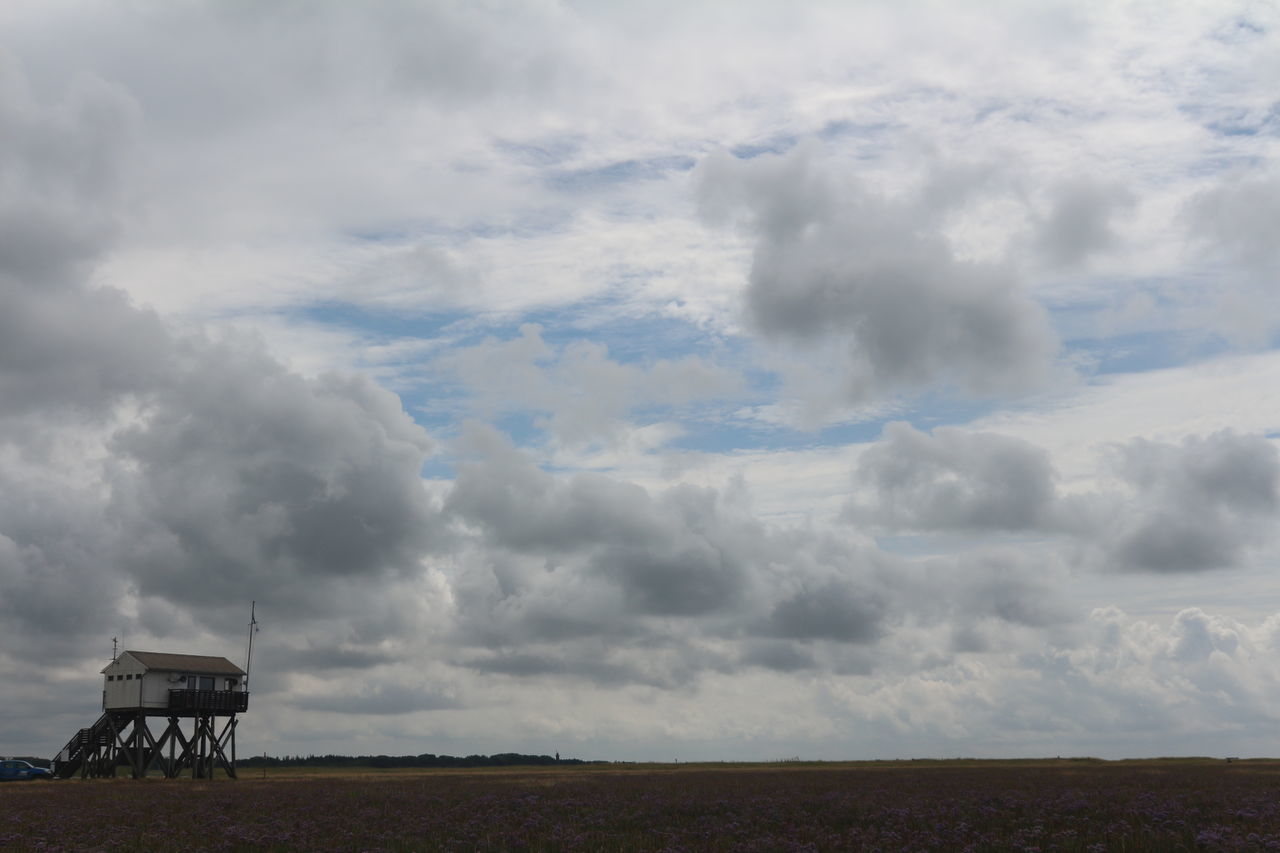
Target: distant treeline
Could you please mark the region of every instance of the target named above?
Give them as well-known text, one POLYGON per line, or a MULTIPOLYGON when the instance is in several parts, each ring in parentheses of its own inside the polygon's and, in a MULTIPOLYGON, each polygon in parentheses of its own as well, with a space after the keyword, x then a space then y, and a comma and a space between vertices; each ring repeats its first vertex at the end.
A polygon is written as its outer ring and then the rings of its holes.
POLYGON ((430 754, 397 756, 379 755, 374 756, 318 755, 273 757, 269 756, 257 756, 237 759, 237 767, 252 768, 273 767, 360 767, 383 768, 428 767, 482 767, 560 765, 576 765, 595 763, 573 758, 559 758, 547 755, 532 755, 513 753, 502 753, 491 755, 470 755, 463 757, 430 754))
POLYGON ((49 759, 27 756, 8 756, 12 759, 26 761, 36 767, 50 768, 51 764, 49 759))

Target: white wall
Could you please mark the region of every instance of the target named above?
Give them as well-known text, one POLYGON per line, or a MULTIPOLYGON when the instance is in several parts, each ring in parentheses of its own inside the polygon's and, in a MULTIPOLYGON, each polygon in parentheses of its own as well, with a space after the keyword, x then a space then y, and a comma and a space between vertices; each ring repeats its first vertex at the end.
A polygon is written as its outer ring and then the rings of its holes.
MULTIPOLYGON (((147 680, 143 678, 144 668, 131 658, 122 655, 121 658, 109 665, 104 672, 104 709, 131 708, 144 707, 144 691, 149 690, 147 680)), ((160 707, 167 705, 167 693, 164 702, 160 707)))

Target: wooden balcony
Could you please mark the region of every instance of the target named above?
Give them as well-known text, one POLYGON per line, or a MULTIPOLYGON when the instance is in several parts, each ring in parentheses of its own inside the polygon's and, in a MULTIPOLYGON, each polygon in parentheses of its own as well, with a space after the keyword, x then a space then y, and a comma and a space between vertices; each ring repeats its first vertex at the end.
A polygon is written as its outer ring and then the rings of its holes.
POLYGON ((248 693, 243 691, 196 690, 189 689, 170 689, 169 694, 169 711, 203 711, 221 714, 229 714, 247 711, 248 693))

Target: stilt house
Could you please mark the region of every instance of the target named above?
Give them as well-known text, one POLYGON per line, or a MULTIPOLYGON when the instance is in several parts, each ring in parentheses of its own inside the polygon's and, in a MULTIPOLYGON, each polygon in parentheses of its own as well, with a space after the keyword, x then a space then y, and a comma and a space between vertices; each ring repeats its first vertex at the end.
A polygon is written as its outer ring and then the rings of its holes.
POLYGON ((246 671, 222 657, 135 651, 124 651, 102 670, 104 681, 102 695, 103 714, 91 727, 78 731, 55 759, 55 774, 64 778, 77 774, 83 777, 115 776, 123 766, 137 779, 155 770, 172 779, 188 769, 193 778, 211 778, 218 766, 234 779, 236 714, 247 710, 248 691, 246 671), (157 735, 150 730, 151 718, 167 717, 167 726, 157 735))
POLYGON ((125 651, 104 668, 103 710, 144 709, 159 709, 181 711, 208 710, 218 712, 241 712, 246 710, 248 694, 244 689, 245 671, 223 657, 132 651, 125 651))

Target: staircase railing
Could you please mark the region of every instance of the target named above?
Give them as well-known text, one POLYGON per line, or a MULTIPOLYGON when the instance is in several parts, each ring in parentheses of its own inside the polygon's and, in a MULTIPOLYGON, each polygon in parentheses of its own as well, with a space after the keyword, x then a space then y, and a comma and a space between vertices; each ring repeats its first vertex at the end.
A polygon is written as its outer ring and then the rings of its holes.
POLYGON ((111 737, 109 727, 109 715, 105 713, 90 727, 79 729, 56 756, 54 760, 54 773, 61 778, 68 778, 80 768, 91 746, 102 746, 109 745, 111 737))

